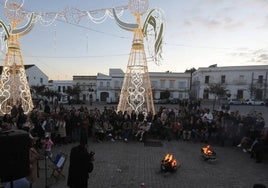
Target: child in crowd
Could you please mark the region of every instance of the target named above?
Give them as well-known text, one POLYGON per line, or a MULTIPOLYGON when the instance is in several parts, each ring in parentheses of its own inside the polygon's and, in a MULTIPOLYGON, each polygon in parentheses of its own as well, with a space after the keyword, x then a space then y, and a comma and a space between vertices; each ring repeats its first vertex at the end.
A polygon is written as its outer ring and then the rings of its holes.
POLYGON ((46 135, 45 140, 43 144, 45 151, 45 156, 51 158, 52 158, 52 154, 51 150, 53 145, 55 144, 53 142, 48 135, 47 137, 46 135))

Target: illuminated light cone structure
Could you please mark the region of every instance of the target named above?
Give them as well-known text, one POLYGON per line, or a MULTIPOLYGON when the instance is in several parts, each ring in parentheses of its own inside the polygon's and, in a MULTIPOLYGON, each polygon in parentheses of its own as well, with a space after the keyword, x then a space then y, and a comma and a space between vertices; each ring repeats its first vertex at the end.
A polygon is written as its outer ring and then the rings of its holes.
POLYGON ((147 21, 142 28, 141 21, 141 16, 147 12, 149 4, 147 0, 130 0, 128 6, 132 14, 134 14, 136 18, 136 24, 126 23, 122 22, 117 16, 114 9, 113 14, 116 21, 119 26, 124 29, 130 31, 134 32, 134 37, 132 42, 132 46, 126 72, 121 90, 120 98, 118 106, 117 111, 127 112, 129 113, 134 110, 137 114, 141 112, 145 114, 151 113, 155 115, 155 107, 154 107, 152 91, 148 70, 147 61, 145 52, 144 47, 144 28, 148 28, 148 18, 153 15, 149 15, 146 20, 147 21))
POLYGON ((6 26, 0 19, 0 26, 4 27, 5 33, 5 39, 7 42, 8 47, 7 52, 5 59, 1 76, 0 87, 0 114, 10 114, 11 110, 14 105, 21 105, 26 115, 29 112, 33 109, 33 104, 29 87, 26 75, 21 51, 19 41, 19 37, 24 35, 28 33, 32 29, 34 22, 34 16, 32 13, 27 24, 21 28, 16 29, 18 24, 24 19, 24 15, 21 7, 16 3, 10 3, 6 3, 5 10, 5 14, 7 18, 11 22, 11 26, 6 26))

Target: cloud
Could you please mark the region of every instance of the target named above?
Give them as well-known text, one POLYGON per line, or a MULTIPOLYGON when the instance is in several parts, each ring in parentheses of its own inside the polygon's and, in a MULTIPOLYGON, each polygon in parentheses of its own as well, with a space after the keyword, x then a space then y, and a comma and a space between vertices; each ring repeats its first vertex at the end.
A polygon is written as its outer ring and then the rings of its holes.
POLYGON ((260 55, 256 57, 256 62, 264 63, 268 63, 268 53, 264 54, 260 54, 260 55))
POLYGON ((244 60, 246 62, 255 63, 268 64, 268 46, 267 48, 263 48, 255 50, 251 50, 246 48, 242 49, 239 49, 240 52, 235 52, 228 55, 230 55, 235 58, 240 58, 244 60))
POLYGON ((232 3, 225 3, 229 1, 227 0, 200 0, 194 4, 184 9, 183 8, 182 15, 183 15, 181 25, 184 27, 188 28, 197 27, 197 26, 202 27, 206 29, 231 29, 239 27, 243 25, 243 23, 240 18, 241 17, 237 16, 238 12, 241 11, 241 7, 236 3, 230 2, 232 3))
POLYGON ((196 26, 200 26, 209 29, 234 29, 240 27, 244 25, 242 22, 237 21, 230 17, 222 16, 224 17, 207 17, 201 16, 203 17, 198 17, 186 20, 184 20, 182 24, 184 26, 182 27, 190 28, 196 26))
POLYGON ((268 1, 266 0, 249 0, 249 3, 253 4, 251 5, 256 5, 256 4, 267 9, 268 7, 268 1))

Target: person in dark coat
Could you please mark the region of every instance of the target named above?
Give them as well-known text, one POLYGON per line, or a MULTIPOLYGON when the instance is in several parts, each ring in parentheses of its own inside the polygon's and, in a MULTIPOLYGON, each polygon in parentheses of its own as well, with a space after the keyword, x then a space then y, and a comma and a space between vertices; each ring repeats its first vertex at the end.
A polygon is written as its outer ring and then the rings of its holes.
POLYGON ((70 158, 70 162, 68 176, 67 185, 71 188, 87 188, 89 175, 93 170, 94 152, 90 152, 90 154, 87 150, 87 138, 82 138, 80 141, 80 145, 76 146, 71 149, 70 158))

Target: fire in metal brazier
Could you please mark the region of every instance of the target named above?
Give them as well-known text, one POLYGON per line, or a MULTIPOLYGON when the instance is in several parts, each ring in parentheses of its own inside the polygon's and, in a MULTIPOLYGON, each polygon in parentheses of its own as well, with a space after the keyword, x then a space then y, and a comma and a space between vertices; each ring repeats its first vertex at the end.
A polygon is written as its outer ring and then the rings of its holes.
POLYGON ((161 160, 161 167, 160 165, 161 171, 166 172, 175 172, 180 165, 180 163, 176 161, 175 157, 171 154, 166 154, 164 158, 164 159, 161 160))
POLYGON ((216 153, 215 151, 211 149, 210 145, 208 145, 206 146, 202 148, 201 147, 201 152, 202 156, 205 161, 208 160, 215 160, 216 158, 216 153))

